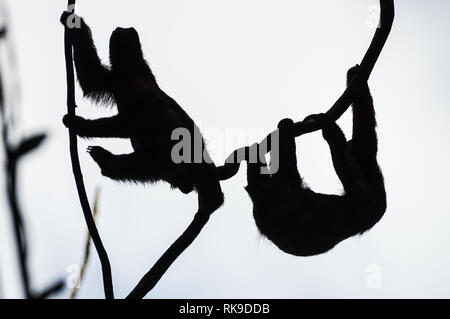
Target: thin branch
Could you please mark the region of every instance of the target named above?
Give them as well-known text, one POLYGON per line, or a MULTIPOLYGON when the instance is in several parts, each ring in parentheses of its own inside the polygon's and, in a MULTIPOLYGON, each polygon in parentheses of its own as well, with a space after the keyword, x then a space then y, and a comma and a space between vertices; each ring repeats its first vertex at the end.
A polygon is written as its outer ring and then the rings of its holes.
MULTIPOLYGON (((80 165, 78 153, 77 137, 74 131, 69 128, 70 152, 73 172, 75 179, 81 205, 88 230, 93 241, 101 262, 102 268, 105 297, 108 299, 114 299, 113 286, 112 280, 111 267, 107 253, 104 247, 93 217, 91 211, 84 184, 83 177, 80 165)), ((65 51, 67 82, 67 100, 68 114, 73 116, 76 114, 75 87, 72 46, 71 33, 66 24, 65 31, 65 51)), ((72 10, 75 5, 75 0, 68 0, 68 10, 72 10)))
MULTIPOLYGON (((326 112, 335 122, 344 114, 351 104, 355 93, 363 84, 367 82, 382 51, 388 38, 393 25, 395 15, 394 0, 380 0, 380 24, 366 53, 360 65, 360 71, 352 81, 345 91, 332 107, 326 112)), ((238 155, 242 154, 248 154, 250 151, 250 147, 244 147, 235 151, 228 157, 224 166, 218 169, 225 169, 226 172, 221 179, 226 180, 232 177, 238 173, 241 161, 244 160, 238 155)), ((299 136, 320 130, 321 128, 313 119, 308 121, 295 123, 295 136, 299 136)), ((264 151, 271 152, 271 137, 279 132, 275 131, 270 134, 258 145, 257 144, 251 147, 258 147, 260 144, 265 146, 264 151)), ((245 155, 245 159, 249 158, 245 155)))
POLYGON ((194 241, 198 236, 203 228, 207 223, 210 217, 210 214, 204 214, 200 211, 195 215, 194 219, 185 231, 170 247, 149 271, 127 297, 126 299, 142 299, 153 289, 173 263, 194 241))
MULTIPOLYGON (((380 0, 380 23, 369 48, 364 57, 360 65, 360 71, 352 81, 345 91, 327 113, 333 120, 337 121, 347 110, 353 101, 354 96, 358 89, 367 82, 380 55, 388 38, 393 25, 395 15, 394 0, 380 0)), ((296 136, 300 136, 309 133, 322 129, 315 121, 311 120, 311 121, 296 123, 296 136)))
MULTIPOLYGON (((71 294, 70 299, 75 299, 84 276, 90 257, 90 253, 91 237, 89 233, 88 232, 86 240, 85 249, 82 265, 81 266, 79 275, 72 290, 71 294)), ((98 215, 98 211, 99 199, 100 191, 101 190, 97 189, 95 195, 93 209, 93 213, 94 221, 96 221, 98 215)))
MULTIPOLYGON (((34 293, 31 287, 31 283, 28 266, 28 248, 22 212, 20 208, 17 192, 17 166, 21 159, 30 152, 39 147, 46 137, 44 134, 38 135, 21 141, 17 147, 10 145, 9 135, 11 126, 6 117, 5 104, 3 88, 3 79, 0 73, 0 112, 1 120, 2 140, 5 153, 6 179, 6 184, 8 203, 10 208, 17 253, 19 261, 20 273, 22 278, 23 290, 27 299, 44 299, 55 293, 59 292, 64 287, 64 283, 61 279, 42 292, 38 293, 34 293)), ((0 32, 0 38, 4 38, 7 35, 7 31, 4 27, 0 32)))
POLYGON ((15 240, 16 244, 16 248, 19 260, 20 273, 22 278, 23 288, 25 293, 25 297, 28 299, 32 298, 32 294, 30 284, 29 273, 27 263, 27 247, 24 228, 23 227, 22 214, 19 208, 16 191, 17 191, 16 184, 16 161, 11 158, 7 138, 7 130, 3 129, 3 142, 5 146, 7 157, 6 155, 7 188, 8 201, 11 213, 15 240))

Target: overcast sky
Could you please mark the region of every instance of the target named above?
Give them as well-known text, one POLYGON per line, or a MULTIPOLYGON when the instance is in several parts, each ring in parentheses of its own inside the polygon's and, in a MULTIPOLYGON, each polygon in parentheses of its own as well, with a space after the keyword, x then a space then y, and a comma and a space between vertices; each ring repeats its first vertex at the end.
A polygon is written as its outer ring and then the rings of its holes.
MULTIPOLYGON (((388 195, 388 210, 382 221, 364 236, 347 240, 325 255, 309 258, 287 256, 258 234, 251 213, 252 205, 243 188, 246 184, 245 167, 233 180, 222 183, 227 202, 214 216, 195 243, 179 258, 148 297, 155 298, 394 298, 450 297, 450 197, 449 106, 450 67, 449 58, 450 2, 445 0, 396 0, 397 16, 392 34, 370 80, 379 124, 379 160, 385 176, 388 195)), ((310 114, 326 111, 344 90, 346 70, 360 61, 373 36, 373 0, 310 1, 288 0, 213 0, 97 1, 78 0, 80 11, 90 25, 101 57, 107 62, 109 35, 116 26, 133 26, 139 31, 145 54, 160 84, 200 125, 207 136, 214 160, 220 164, 235 147, 253 143, 276 127, 279 120, 288 116, 298 121, 310 114)), ((20 126, 22 134, 45 131, 51 135, 43 148, 26 159, 20 169, 20 191, 30 243, 30 264, 34 289, 39 289, 57 278, 68 278, 68 266, 81 263, 86 231, 71 170, 67 132, 60 122, 65 112, 66 89, 62 26, 58 22, 65 1, 50 0, 42 1, 8 0, 17 52, 22 95, 20 126)), ((130 152, 131 148, 127 141, 80 141, 80 155, 88 194, 92 198, 96 187, 101 187, 99 229, 111 259, 116 296, 124 297, 191 221, 197 207, 196 195, 185 196, 163 184, 149 187, 118 184, 104 178, 84 150, 89 145, 101 145, 116 153, 130 152)), ((308 184, 316 191, 340 194, 342 188, 333 170, 327 145, 318 133, 298 139, 299 167, 308 184)), ((0 279, 4 297, 20 297, 6 208, 3 203, 0 218, 0 279)), ((103 298, 100 264, 94 251, 79 296, 85 298, 103 298)), ((78 92, 79 114, 92 118, 115 112, 91 106, 78 92)), ((351 132, 351 117, 349 113, 339 122, 347 133, 351 132)), ((57 297, 67 298, 69 289, 57 297)))

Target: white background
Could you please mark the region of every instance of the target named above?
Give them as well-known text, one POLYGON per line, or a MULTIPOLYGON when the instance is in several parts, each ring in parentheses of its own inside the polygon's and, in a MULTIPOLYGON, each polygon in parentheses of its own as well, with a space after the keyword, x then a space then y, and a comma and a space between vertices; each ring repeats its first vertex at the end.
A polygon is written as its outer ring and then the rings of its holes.
MULTIPOLYGON (((376 105, 380 145, 379 160, 385 176, 388 195, 388 210, 381 222, 363 237, 347 240, 327 254, 311 258, 299 258, 286 255, 258 235, 251 213, 252 205, 243 188, 246 184, 245 167, 233 180, 222 183, 227 203, 215 215, 197 240, 178 260, 148 296, 152 298, 396 298, 450 297, 450 264, 449 127, 450 48, 448 38, 450 26, 450 2, 443 0, 396 0, 397 14, 394 29, 370 81, 376 105), (373 278, 380 279, 378 289, 373 284, 373 278)), ((310 114, 326 111, 344 90, 346 70, 361 60, 374 32, 371 5, 379 3, 374 0, 309 1, 287 0, 209 0, 97 1, 78 0, 81 12, 92 27, 99 54, 107 62, 109 34, 116 26, 134 26, 140 33, 145 54, 160 84, 205 130, 211 128, 223 133, 231 128, 249 129, 268 134, 285 116, 300 120, 310 114)), ((21 201, 26 215, 33 285, 37 290, 57 278, 67 278, 67 266, 81 262, 86 232, 70 166, 67 131, 60 122, 65 110, 66 90, 62 27, 58 20, 65 7, 64 1, 51 0, 41 1, 9 0, 22 87, 21 130, 24 134, 47 130, 50 136, 44 147, 24 161, 20 171, 21 201)), ((104 178, 84 150, 89 145, 103 145, 117 154, 131 150, 128 141, 80 141, 80 154, 88 193, 92 199, 96 186, 101 187, 99 228, 112 263, 116 297, 124 297, 189 223, 196 209, 196 196, 170 191, 168 185, 136 186, 115 183, 104 178)), ((308 184, 317 192, 340 193, 342 188, 332 168, 328 149, 320 133, 298 139, 300 169, 308 184)), ((19 297, 20 293, 8 224, 6 205, 0 212, 1 232, 1 280, 4 297, 19 297)), ((103 290, 99 262, 94 250, 79 296, 85 298, 103 298, 103 290)), ((220 164, 235 146, 256 142, 256 138, 245 141, 209 139, 215 161, 220 164)), ((83 101, 78 90, 79 113, 90 118, 113 113, 83 101)), ((350 133, 351 117, 349 113, 339 122, 346 132, 350 133)), ((68 289, 57 297, 68 297, 68 289)))

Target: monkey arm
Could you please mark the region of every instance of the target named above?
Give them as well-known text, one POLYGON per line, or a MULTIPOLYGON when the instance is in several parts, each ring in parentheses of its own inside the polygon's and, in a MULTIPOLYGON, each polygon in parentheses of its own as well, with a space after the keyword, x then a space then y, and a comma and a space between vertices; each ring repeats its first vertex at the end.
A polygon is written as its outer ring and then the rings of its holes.
POLYGON ((357 182, 361 180, 362 174, 358 164, 354 156, 351 148, 345 137, 344 133, 336 123, 326 114, 320 114, 307 117, 304 121, 311 120, 316 121, 322 128, 322 133, 329 146, 335 171, 343 186, 346 193, 352 193, 355 189, 357 182))
POLYGON ((80 18, 80 28, 72 28, 73 34, 74 60, 78 79, 85 96, 92 98, 97 101, 108 100, 110 99, 112 91, 112 78, 110 70, 102 64, 98 55, 92 36, 91 30, 82 18, 80 18))
MULTIPOLYGON (((361 156, 360 152, 363 151, 366 156, 376 156, 377 150, 377 145, 376 122, 374 104, 367 81, 356 90, 355 90, 354 99, 352 104, 353 116, 353 131, 351 145, 361 156)), ((351 68, 347 73, 347 85, 352 81, 360 71, 361 67, 357 65, 357 66, 351 68)))
POLYGON ((330 126, 323 129, 323 135, 329 146, 332 158, 333 165, 336 173, 343 186, 344 190, 346 194, 355 194, 362 186, 362 184, 365 184, 365 180, 358 163, 353 153, 350 145, 346 141, 344 134, 334 121, 330 126))
POLYGON ((130 138, 130 133, 128 127, 121 118, 117 116, 109 118, 105 118, 94 120, 87 120, 83 118, 76 116, 75 117, 66 115, 63 120, 64 125, 74 130, 77 135, 84 138, 130 138))
POLYGON ((378 143, 376 129, 377 124, 376 121, 373 99, 368 86, 366 83, 361 89, 356 96, 352 106, 353 112, 353 124, 352 145, 360 151, 364 150, 364 153, 372 157, 376 156, 378 149, 378 143))

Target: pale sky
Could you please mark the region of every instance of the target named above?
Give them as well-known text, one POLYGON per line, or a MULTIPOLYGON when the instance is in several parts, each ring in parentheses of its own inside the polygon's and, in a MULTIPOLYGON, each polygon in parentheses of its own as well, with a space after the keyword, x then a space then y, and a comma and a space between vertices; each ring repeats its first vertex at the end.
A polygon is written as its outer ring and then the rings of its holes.
MULTIPOLYGON (((370 80, 379 126, 379 161, 385 176, 388 198, 388 210, 380 223, 364 236, 347 240, 327 254, 310 258, 288 256, 259 235, 252 217, 252 204, 244 190, 246 174, 244 165, 236 178, 222 184, 226 201, 195 242, 175 263, 148 297, 153 298, 397 298, 450 297, 450 198, 448 194, 450 179, 449 125, 450 48, 448 37, 450 26, 450 2, 443 0, 396 0, 397 15, 392 34, 370 80), (379 279, 379 285, 372 285, 374 276, 379 279)), ((298 121, 310 114, 326 111, 344 90, 346 70, 360 61, 372 38, 371 6, 379 2, 374 0, 301 0, 171 0, 137 1, 77 0, 81 13, 90 25, 101 57, 107 61, 109 36, 116 26, 133 26, 139 31, 145 54, 161 86, 197 121, 208 136, 214 160, 220 165, 235 147, 252 143, 275 128, 279 120, 288 116, 298 121), (247 140, 242 137, 242 131, 249 131, 247 140)), ((34 289, 38 289, 57 278, 67 278, 69 265, 81 263, 86 231, 70 165, 67 130, 60 123, 65 111, 66 91, 62 28, 58 18, 65 7, 63 0, 40 1, 15 0, 7 2, 10 10, 21 83, 20 131, 29 134, 39 131, 49 132, 50 138, 42 148, 24 161, 20 171, 21 198, 30 242, 30 264, 34 289)), ((169 190, 168 185, 136 186, 115 183, 103 177, 84 149, 89 145, 101 145, 116 153, 130 152, 129 141, 80 141, 80 155, 88 194, 92 199, 96 186, 101 188, 99 228, 111 261, 117 298, 125 297, 145 273, 186 227, 197 209, 196 196, 169 190)), ((320 134, 298 138, 299 170, 315 191, 340 193, 342 188, 333 170, 328 149, 320 134)), ((2 204, 0 239, 0 278, 4 297, 20 297, 6 205, 2 204)), ((103 298, 102 277, 95 250, 79 294, 80 298, 103 298)), ((112 114, 82 99, 78 89, 79 114, 91 118, 112 114)), ((348 113, 339 123, 347 133, 351 132, 351 117, 348 113)), ((70 294, 68 289, 56 297, 65 298, 70 294)))

